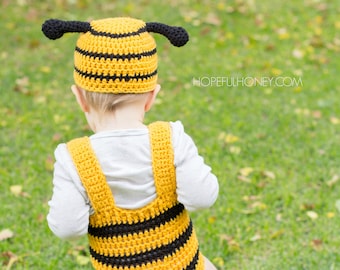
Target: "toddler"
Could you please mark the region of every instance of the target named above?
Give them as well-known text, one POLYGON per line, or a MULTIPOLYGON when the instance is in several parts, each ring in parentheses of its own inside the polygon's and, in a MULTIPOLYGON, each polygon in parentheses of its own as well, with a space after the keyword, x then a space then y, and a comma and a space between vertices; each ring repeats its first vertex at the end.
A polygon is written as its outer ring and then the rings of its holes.
POLYGON ((218 182, 210 167, 205 164, 193 141, 185 132, 181 122, 165 122, 157 121, 146 126, 143 122, 144 114, 151 108, 160 89, 157 83, 157 61, 156 44, 150 32, 165 35, 174 46, 183 46, 188 40, 188 34, 183 28, 152 22, 148 23, 132 18, 110 18, 88 22, 48 20, 42 26, 43 33, 50 39, 56 39, 68 32, 80 32, 74 54, 74 76, 75 84, 71 88, 81 109, 85 114, 88 123, 95 135, 75 139, 65 144, 60 144, 55 151, 55 161, 53 184, 53 195, 49 203, 48 224, 53 233, 62 239, 70 239, 88 234, 91 261, 95 269, 216 269, 200 252, 197 238, 188 212, 210 207, 216 200, 218 193, 218 182))

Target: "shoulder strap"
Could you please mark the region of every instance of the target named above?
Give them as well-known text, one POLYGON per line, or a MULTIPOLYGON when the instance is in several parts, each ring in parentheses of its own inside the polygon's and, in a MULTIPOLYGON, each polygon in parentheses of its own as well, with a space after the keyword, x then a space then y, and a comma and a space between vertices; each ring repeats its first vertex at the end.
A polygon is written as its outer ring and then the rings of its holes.
POLYGON ((176 196, 176 180, 174 162, 174 156, 172 144, 172 140, 170 123, 158 121, 153 123, 148 126, 150 135, 150 139, 152 158, 154 181, 155 179, 155 185, 158 196, 176 196))
POLYGON ((81 138, 75 139, 66 144, 71 156, 74 164, 76 168, 80 178, 84 186, 90 200, 92 206, 95 212, 103 211, 107 211, 115 206, 113 195, 106 181, 105 175, 103 173, 99 163, 91 146, 89 137, 83 137, 81 138))

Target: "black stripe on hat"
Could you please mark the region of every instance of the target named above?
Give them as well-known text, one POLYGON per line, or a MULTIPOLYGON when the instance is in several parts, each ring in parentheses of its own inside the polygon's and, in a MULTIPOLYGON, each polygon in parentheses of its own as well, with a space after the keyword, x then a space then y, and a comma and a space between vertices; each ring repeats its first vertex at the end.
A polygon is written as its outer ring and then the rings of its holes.
POLYGON ((190 263, 185 269, 186 270, 192 270, 196 269, 196 266, 198 262, 199 258, 199 249, 197 249, 197 251, 195 255, 190 263))
POLYGON ((78 47, 76 47, 75 50, 77 52, 84 56, 90 56, 88 57, 98 58, 111 59, 109 60, 115 59, 119 60, 120 59, 122 60, 129 59, 127 60, 136 59, 140 60, 143 57, 155 55, 156 53, 156 48, 150 51, 143 52, 139 53, 137 53, 121 54, 123 55, 117 54, 101 53, 91 52, 84 50, 78 47))
MULTIPOLYGON (((162 260, 166 257, 172 256, 179 250, 184 247, 189 240, 193 232, 193 226, 191 220, 186 230, 176 239, 168 244, 164 245, 148 251, 128 256, 106 256, 96 252, 90 246, 90 254, 94 259, 102 264, 115 268, 136 266, 144 264, 151 263, 158 260, 162 260)), ((196 255, 194 257, 191 264, 195 264, 196 255)))
POLYGON ((140 34, 144 32, 147 32, 146 26, 144 26, 138 29, 138 30, 134 32, 124 33, 114 33, 102 32, 94 30, 91 26, 90 34, 97 36, 101 36, 113 38, 122 38, 126 37, 135 36, 140 34))
POLYGON ((157 74, 157 69, 152 72, 148 74, 143 75, 139 74, 133 75, 134 76, 128 75, 121 75, 123 74, 117 75, 112 75, 94 74, 90 73, 81 71, 76 67, 74 67, 75 71, 80 75, 84 77, 89 78, 104 80, 104 79, 108 81, 110 80, 114 80, 119 79, 119 81, 128 81, 136 79, 142 79, 142 80, 151 78, 157 74))

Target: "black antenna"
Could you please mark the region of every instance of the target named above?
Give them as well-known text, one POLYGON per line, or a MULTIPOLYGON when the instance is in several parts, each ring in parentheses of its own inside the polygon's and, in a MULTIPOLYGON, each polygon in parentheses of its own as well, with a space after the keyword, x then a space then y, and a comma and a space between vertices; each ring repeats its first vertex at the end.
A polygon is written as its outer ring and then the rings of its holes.
POLYGON ((42 26, 42 31, 46 37, 53 40, 57 39, 63 36, 64 33, 71 32, 79 32, 77 33, 85 32, 89 31, 91 28, 90 23, 86 22, 74 21, 64 21, 56 19, 49 19, 44 22, 42 26))
POLYGON ((184 28, 175 26, 171 26, 164 24, 156 22, 150 22, 146 23, 147 30, 148 32, 152 32, 164 35, 174 46, 179 47, 183 46, 188 42, 189 38, 189 36, 187 32, 184 28))

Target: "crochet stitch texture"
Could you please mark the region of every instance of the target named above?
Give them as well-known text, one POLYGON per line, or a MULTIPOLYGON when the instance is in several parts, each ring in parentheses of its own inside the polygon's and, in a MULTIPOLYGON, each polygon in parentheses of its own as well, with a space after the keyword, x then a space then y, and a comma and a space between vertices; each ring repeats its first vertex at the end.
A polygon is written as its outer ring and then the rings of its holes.
POLYGON ((142 93, 150 91, 155 88, 157 79, 157 63, 156 44, 153 38, 147 31, 145 22, 136 19, 128 18, 107 18, 109 19, 95 20, 90 23, 91 27, 90 31, 83 34, 78 39, 74 55, 74 79, 77 85, 89 91, 112 93, 142 93))
POLYGON ((92 148, 88 137, 79 138, 69 142, 67 146, 82 182, 86 190, 95 213, 91 215, 88 231, 91 259, 93 266, 97 269, 125 270, 132 269, 162 269, 166 270, 199 269, 204 269, 203 257, 199 251, 197 238, 191 220, 183 205, 177 201, 173 149, 171 143, 171 131, 170 124, 166 122, 156 122, 149 125, 153 172, 157 196, 154 201, 142 208, 133 210, 121 209, 115 205, 114 198, 92 148))
POLYGON ((157 58, 156 45, 155 41, 149 32, 159 33, 167 37, 171 44, 178 47, 185 45, 189 39, 188 33, 182 27, 172 26, 156 22, 145 22, 137 19, 125 17, 118 17, 116 18, 108 18, 89 22, 71 21, 64 21, 56 19, 50 19, 45 21, 42 26, 42 30, 46 37, 53 40, 60 38, 67 32, 77 32, 82 33, 78 39, 74 54, 74 80, 77 85, 88 91, 104 93, 124 94, 125 93, 143 93, 151 91, 155 89, 157 81, 157 58))

